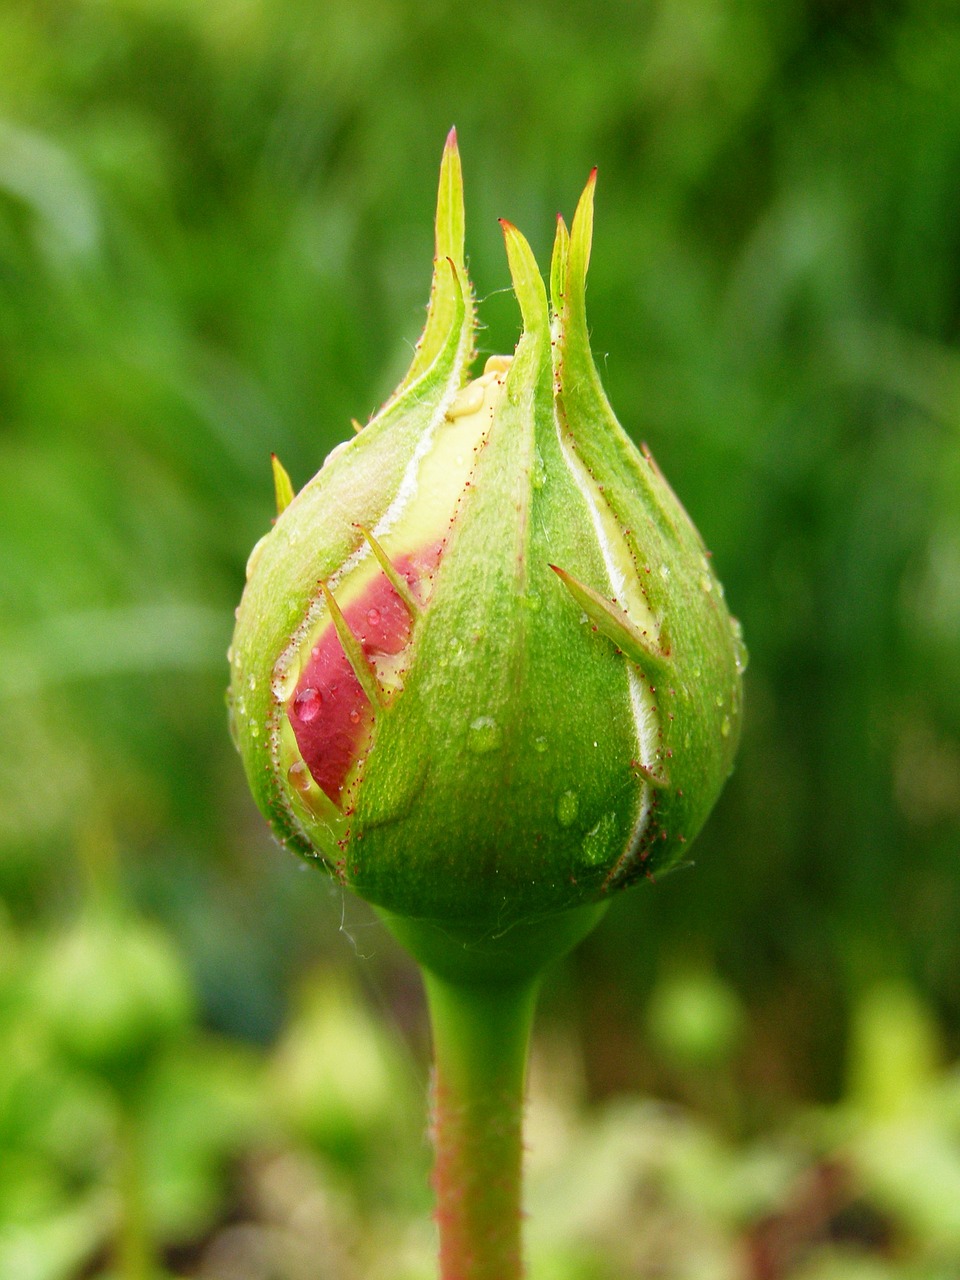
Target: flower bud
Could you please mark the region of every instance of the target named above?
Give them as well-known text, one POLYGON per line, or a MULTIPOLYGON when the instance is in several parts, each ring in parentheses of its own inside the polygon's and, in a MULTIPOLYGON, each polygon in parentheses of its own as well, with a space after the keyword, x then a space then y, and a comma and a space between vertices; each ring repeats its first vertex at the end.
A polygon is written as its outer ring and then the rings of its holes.
POLYGON ((510 223, 501 223, 524 330, 513 356, 492 356, 473 380, 475 309, 464 260, 462 181, 455 136, 450 133, 441 168, 433 284, 426 325, 408 373, 384 408, 296 495, 275 463, 279 517, 252 553, 231 653, 234 732, 257 803, 284 844, 320 861, 343 883, 394 917, 429 921, 488 937, 572 908, 605 902, 611 893, 682 859, 731 769, 740 727, 743 647, 700 537, 649 454, 636 448, 613 416, 591 356, 584 303, 593 221, 594 173, 581 198, 569 233, 559 218, 552 262, 550 303, 528 243, 510 223))
POLYGON ((183 1032, 193 1016, 193 993, 181 959, 169 939, 155 927, 113 908, 91 907, 72 928, 57 937, 38 967, 36 1004, 62 1057, 71 1065, 93 1072, 119 1086, 137 1079, 159 1050, 183 1032))

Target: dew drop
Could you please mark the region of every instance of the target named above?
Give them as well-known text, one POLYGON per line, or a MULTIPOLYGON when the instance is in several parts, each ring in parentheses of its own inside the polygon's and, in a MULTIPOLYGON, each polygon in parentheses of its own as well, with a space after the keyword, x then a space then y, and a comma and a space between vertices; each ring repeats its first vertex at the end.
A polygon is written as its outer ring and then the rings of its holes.
POLYGON ((367 614, 367 621, 370 626, 377 626, 381 620, 381 615, 379 610, 375 608, 371 608, 367 614))
POLYGON ((712 592, 713 586, 712 582, 709 576, 703 573, 700 578, 700 585, 703 591, 709 594, 712 592))
POLYGON ((546 477, 546 469, 539 448, 535 448, 533 466, 531 472, 531 484, 534 490, 540 491, 544 486, 546 477))
POLYGON ((665 563, 660 566, 659 572, 662 579, 666 582, 670 577, 670 567, 665 563))
POLYGON ((740 621, 734 617, 730 617, 730 626, 734 644, 735 663, 738 673, 743 674, 747 669, 749 662, 749 654, 743 639, 743 630, 740 621))
POLYGON ((479 716, 470 724, 468 738, 468 749, 475 754, 485 754, 495 751, 500 747, 502 739, 501 729, 493 718, 489 716, 479 716))
POLYGON ((546 736, 539 736, 534 739, 533 747, 535 751, 540 754, 546 753, 548 746, 548 742, 546 736))
POLYGON ((725 738, 729 737, 731 730, 731 722, 729 716, 724 716, 721 725, 721 735, 725 738))
POLYGON ((352 441, 346 440, 339 443, 332 449, 323 462, 322 469, 327 467, 336 457, 343 453, 347 446, 352 441))
POLYGON ((255 676, 251 674, 248 679, 248 687, 251 692, 255 692, 257 685, 257 681, 255 676))
POLYGON ((724 700, 721 694, 717 694, 715 698, 715 703, 718 708, 722 708, 724 704, 724 700))
POLYGON ((251 737, 255 738, 259 737, 260 729, 259 723, 256 721, 251 719, 249 722, 249 730, 251 737))
POLYGON ((536 592, 529 592, 523 596, 523 602, 528 609, 532 612, 539 612, 541 608, 542 602, 540 594, 536 592))
POLYGON ((360 714, 358 710, 354 709, 350 711, 349 716, 351 723, 355 724, 359 723, 360 719, 360 714))
POLYGON ((299 692, 294 700, 293 708, 295 713, 303 723, 308 723, 314 720, 320 711, 322 703, 321 695, 316 689, 309 687, 299 692))
POLYGON ((297 761, 291 764, 287 771, 287 777, 292 786, 298 791, 302 793, 306 793, 310 790, 311 778, 306 764, 302 761, 297 761))
POLYGON ((560 796, 557 803, 556 812, 557 820, 562 827, 568 827, 572 825, 577 817, 579 809, 579 800, 577 794, 571 790, 566 790, 560 796))
POLYGON ((228 647, 226 653, 226 657, 228 664, 232 664, 234 659, 234 651, 232 645, 228 647))
POLYGON ((609 811, 603 815, 592 829, 585 834, 581 843, 581 852, 586 862, 591 865, 598 865, 609 859, 617 832, 617 819, 615 813, 609 811))
POLYGON ((246 578, 249 579, 256 570, 258 564, 264 549, 266 541, 270 535, 266 534, 257 541, 249 555, 246 567, 246 578))

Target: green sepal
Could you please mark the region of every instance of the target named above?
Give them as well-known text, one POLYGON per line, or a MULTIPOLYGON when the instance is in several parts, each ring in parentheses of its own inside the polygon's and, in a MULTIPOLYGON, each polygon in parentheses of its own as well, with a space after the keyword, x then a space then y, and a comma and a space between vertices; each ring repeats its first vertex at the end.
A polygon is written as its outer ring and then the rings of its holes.
POLYGON ((659 624, 659 648, 670 657, 669 669, 657 672, 655 694, 661 715, 662 757, 670 762, 671 792, 659 794, 654 827, 666 837, 656 850, 666 866, 699 831, 731 769, 741 731, 742 690, 735 625, 699 534, 648 452, 640 452, 618 422, 604 392, 590 348, 585 302, 587 271, 591 254, 595 185, 595 170, 586 184, 571 225, 560 332, 555 351, 558 409, 572 449, 591 475, 603 477, 603 500, 615 519, 632 554, 645 597, 659 624))
POLYGON ((623 610, 561 567, 551 564, 550 568, 554 571, 566 589, 597 629, 631 660, 645 670, 660 673, 669 673, 669 656, 651 636, 637 627, 623 610))
POLYGON ((404 677, 404 690, 380 715, 352 822, 356 835, 346 859, 345 879, 367 900, 399 917, 421 920, 426 936, 466 929, 469 953, 479 937, 490 941, 489 964, 496 965, 500 937, 521 937, 529 921, 547 916, 556 923, 572 907, 599 899, 605 877, 634 838, 643 789, 633 768, 637 747, 626 662, 580 623, 549 570, 550 548, 567 555, 585 577, 604 571, 595 543, 581 534, 592 517, 560 454, 554 405, 549 317, 545 290, 526 240, 508 224, 504 228, 508 257, 525 326, 469 485, 452 523, 432 597, 417 627, 415 652, 404 677))
MULTIPOLYGON (((412 384, 436 357, 443 345, 460 304, 465 306, 469 328, 472 333, 475 318, 472 291, 469 287, 464 255, 465 245, 465 219, 462 172, 455 127, 448 135, 442 158, 435 223, 435 246, 434 271, 426 324, 409 369, 396 391, 398 395, 412 384), (453 266, 456 279, 452 279, 443 266, 448 259, 453 266)), ((467 362, 474 356, 471 348, 467 362)))
POLYGON ((365 526, 358 526, 363 537, 367 543, 393 588, 404 603, 411 615, 415 616, 422 612, 423 607, 419 599, 415 595, 406 579, 397 571, 383 547, 377 538, 365 526))
POLYGON ((561 316, 563 312, 566 287, 566 278, 570 239, 568 230, 562 215, 558 214, 555 238, 551 260, 550 287, 552 309, 555 315, 561 316))
POLYGON ((382 691, 358 640, 351 630, 339 606, 333 593, 326 582, 322 581, 319 584, 333 625, 345 655, 367 699, 374 708, 379 708, 383 701, 382 691))
POLYGON ((262 539, 251 559, 232 646, 230 716, 253 796, 279 838, 309 859, 316 856, 315 842, 322 844, 325 860, 337 856, 337 847, 327 847, 324 827, 305 825, 300 807, 290 801, 285 773, 279 762, 279 727, 284 700, 274 692, 283 675, 278 666, 323 595, 319 583, 332 577, 364 543, 359 526, 375 529, 395 496, 423 438, 443 426, 446 407, 461 386, 472 354, 474 317, 467 279, 449 257, 437 263, 435 276, 444 291, 451 289, 454 304, 445 336, 430 365, 392 397, 364 429, 329 455, 323 467, 278 517, 272 530, 262 539))
POLYGON ((296 496, 289 476, 276 454, 271 454, 272 469, 277 516, 281 516, 296 496))
POLYGON ((526 239, 510 222, 500 218, 515 296, 520 306, 525 334, 541 336, 548 330, 548 317, 547 300, 542 278, 534 256, 526 239))

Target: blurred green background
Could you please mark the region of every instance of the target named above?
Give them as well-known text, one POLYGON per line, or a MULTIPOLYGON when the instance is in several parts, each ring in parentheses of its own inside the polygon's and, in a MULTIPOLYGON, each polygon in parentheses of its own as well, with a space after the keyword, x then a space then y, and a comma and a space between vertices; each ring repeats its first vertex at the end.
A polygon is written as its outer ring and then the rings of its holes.
POLYGON ((530 1122, 532 1275, 548 1280, 612 1280, 648 1274, 687 1280, 956 1280, 960 1266, 960 656, 960 11, 946 0, 610 0, 452 5, 422 0, 3 0, 0 32, 0 1275, 16 1280, 142 1279, 128 1225, 138 1218, 166 1275, 222 1280, 430 1276, 432 1263, 423 1108, 428 1044, 417 976, 362 907, 274 846, 251 803, 225 727, 226 653, 247 553, 272 518, 269 454, 277 451, 297 484, 393 390, 420 330, 429 282, 435 181, 445 133, 456 122, 464 161, 470 266, 482 305, 481 354, 512 350, 519 329, 496 217, 521 226, 545 267, 557 209, 569 216, 591 165, 601 170, 588 306, 599 367, 621 421, 651 448, 704 535, 750 646, 745 735, 737 771, 695 852, 696 868, 631 892, 546 986, 535 1054, 530 1122))

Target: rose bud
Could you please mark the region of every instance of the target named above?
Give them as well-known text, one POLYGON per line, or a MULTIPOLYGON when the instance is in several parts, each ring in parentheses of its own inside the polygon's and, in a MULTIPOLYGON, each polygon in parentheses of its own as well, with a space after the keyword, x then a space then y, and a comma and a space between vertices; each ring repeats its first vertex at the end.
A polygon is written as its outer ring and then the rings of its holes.
POLYGON ((547 294, 528 244, 511 224, 501 223, 524 330, 513 356, 492 356, 474 379, 475 307, 465 265, 461 171, 453 133, 442 159, 432 291, 425 328, 406 377, 379 413, 348 443, 338 446, 299 495, 275 462, 279 517, 251 555, 231 653, 233 730, 257 802, 281 842, 321 864, 381 911, 426 966, 460 972, 475 964, 535 969, 586 929, 612 893, 682 860, 730 772, 740 730, 744 648, 699 535, 647 450, 636 449, 608 405, 591 353, 585 311, 585 285, 592 235, 595 174, 591 174, 569 232, 559 219, 547 294))

